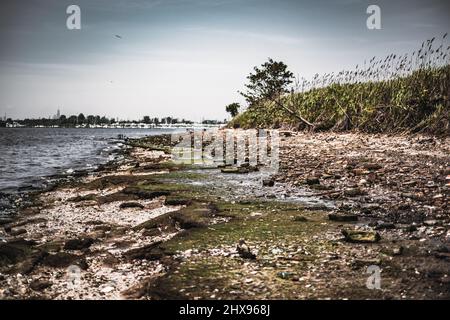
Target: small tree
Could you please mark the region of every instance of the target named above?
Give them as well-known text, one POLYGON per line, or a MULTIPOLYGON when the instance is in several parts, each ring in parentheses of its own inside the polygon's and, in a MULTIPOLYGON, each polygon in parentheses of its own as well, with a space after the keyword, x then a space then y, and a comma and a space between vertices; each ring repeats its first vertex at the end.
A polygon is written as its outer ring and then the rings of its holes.
POLYGON ((280 62, 275 61, 269 57, 268 61, 261 65, 261 67, 254 67, 254 73, 250 73, 248 77, 249 83, 245 85, 246 89, 246 92, 239 92, 246 100, 249 104, 250 108, 265 100, 272 100, 277 98, 283 94, 289 92, 288 87, 293 81, 294 76, 293 73, 287 70, 287 65, 280 61, 280 62))
POLYGON ((144 116, 143 119, 143 123, 148 124, 151 122, 150 119, 150 117, 148 116, 144 116))
POLYGON ((78 123, 83 124, 85 121, 85 117, 83 113, 80 113, 77 118, 78 122, 78 123))
POLYGON ((274 102, 278 106, 291 115, 295 117, 310 127, 314 127, 314 125, 298 114, 290 107, 284 104, 281 98, 283 94, 290 93, 289 85, 293 83, 294 77, 293 73, 288 70, 285 63, 268 58, 268 61, 261 65, 261 67, 254 67, 254 73, 251 73, 247 78, 250 82, 244 86, 247 88, 246 92, 238 92, 247 100, 250 109, 258 106, 263 102, 268 101, 274 102))
POLYGON ((230 113, 231 116, 234 117, 239 113, 240 106, 239 103, 232 103, 228 105, 227 105, 225 109, 226 109, 226 112, 230 113))

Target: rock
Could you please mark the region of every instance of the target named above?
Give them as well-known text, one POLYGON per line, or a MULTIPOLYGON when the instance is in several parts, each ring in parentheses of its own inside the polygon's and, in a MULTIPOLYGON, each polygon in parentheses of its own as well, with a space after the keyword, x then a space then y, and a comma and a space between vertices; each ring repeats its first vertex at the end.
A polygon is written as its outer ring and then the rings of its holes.
POLYGON ((270 179, 265 179, 262 182, 264 187, 265 186, 270 187, 274 186, 274 180, 270 179))
POLYGON ((400 246, 400 247, 393 248, 392 253, 392 255, 397 256, 402 254, 404 250, 404 247, 400 246))
POLYGON ((22 239, 18 239, 9 242, 0 244, 0 266, 17 263, 25 258, 32 250, 31 246, 36 243, 22 239))
POLYGON ((68 199, 68 201, 74 202, 91 201, 95 201, 97 197, 97 195, 93 193, 92 194, 88 194, 83 196, 76 196, 72 198, 68 199))
POLYGON ((173 196, 167 196, 164 202, 165 205, 178 206, 186 206, 191 204, 192 202, 192 200, 191 199, 181 198, 173 196))
POLYGON ((367 193, 366 191, 360 188, 349 188, 344 190, 344 195, 348 197, 354 197, 366 195, 367 193))
POLYGON ((167 255, 172 255, 163 248, 159 245, 163 242, 162 241, 158 241, 151 244, 142 247, 129 250, 123 254, 126 259, 133 260, 148 260, 153 261, 158 260, 167 255))
POLYGON ((353 172, 354 174, 359 176, 368 174, 370 172, 364 169, 358 168, 356 169, 354 169, 353 172))
POLYGON ((290 131, 279 131, 279 136, 282 137, 290 137, 292 136, 292 132, 290 131))
POLYGON ((6 225, 11 223, 15 220, 11 218, 0 218, 0 226, 2 225, 6 225))
POLYGON ((382 166, 380 164, 376 163, 366 163, 362 165, 364 166, 363 167, 368 170, 378 170, 382 168, 382 166))
POLYGON ((17 273, 24 274, 28 274, 33 271, 36 266, 48 255, 48 252, 40 250, 36 250, 38 251, 34 251, 30 254, 22 261, 21 261, 15 265, 14 270, 17 273))
POLYGON ((50 254, 43 259, 42 263, 47 266, 55 268, 66 268, 70 266, 71 265, 78 265, 80 268, 85 270, 88 267, 86 261, 81 257, 77 255, 72 254, 63 252, 59 252, 55 254, 50 254))
POLYGON ((13 229, 10 231, 10 235, 15 236, 21 235, 27 233, 27 230, 22 228, 23 229, 13 229))
POLYGON ((36 279, 31 282, 30 285, 29 285, 32 290, 37 291, 42 291, 51 286, 52 286, 53 283, 47 280, 36 279))
POLYGON ((328 216, 329 220, 334 221, 345 222, 356 221, 358 220, 358 216, 357 215, 347 214, 329 214, 328 216))
POLYGON ((295 216, 293 219, 293 221, 300 222, 306 222, 309 220, 305 217, 301 216, 295 216))
POLYGON ((251 215, 249 216, 254 217, 261 217, 263 214, 260 212, 253 212, 249 214, 251 215))
POLYGON ((315 177, 308 177, 305 181, 306 184, 309 185, 316 185, 320 184, 320 182, 319 178, 315 177))
POLYGON ((391 223, 380 221, 376 223, 375 229, 378 230, 382 230, 395 229, 396 227, 394 223, 391 223))
POLYGON ((256 255, 252 252, 251 251, 247 244, 246 244, 244 239, 240 239, 236 249, 237 249, 238 254, 243 258, 245 259, 249 259, 253 260, 256 259, 256 255))
POLYGON ((434 253, 435 257, 439 259, 448 260, 450 261, 450 252, 441 252, 439 251, 434 253))
POLYGON ((222 173, 234 173, 243 174, 252 172, 257 171, 259 170, 257 166, 251 166, 247 163, 245 163, 240 166, 241 167, 234 167, 230 166, 222 167, 221 170, 222 173))
POLYGON ((409 225, 408 225, 403 229, 407 232, 413 232, 417 231, 417 226, 413 224, 409 225))
POLYGON ((359 196, 366 195, 366 191, 360 188, 349 188, 344 190, 344 195, 350 197, 354 197, 359 196))
POLYGON ((139 188, 133 187, 127 187, 121 191, 121 193, 130 196, 130 195, 135 196, 140 199, 147 199, 149 200, 163 196, 168 196, 170 195, 170 191, 164 191, 166 190, 160 191, 153 191, 143 190, 139 188))
POLYGON ((105 286, 101 288, 100 291, 100 292, 104 293, 108 293, 113 291, 116 289, 112 286, 105 286))
POLYGON ((239 168, 235 167, 223 167, 225 168, 221 168, 221 172, 224 173, 239 173, 239 168))
POLYGON ((80 250, 88 248, 94 243, 94 239, 90 237, 85 237, 87 238, 73 239, 67 240, 64 246, 64 250, 80 250))
POLYGON ((121 208, 119 209, 134 208, 138 208, 143 209, 144 207, 145 206, 137 202, 123 202, 125 203, 121 203, 119 207, 121 208))
POLYGON ((372 211, 376 211, 381 209, 381 206, 379 204, 373 203, 371 204, 365 204, 361 205, 360 209, 361 213, 366 214, 370 214, 374 212, 372 211))
POLYGON ((288 280, 292 279, 293 275, 292 273, 284 271, 282 271, 277 273, 277 277, 282 278, 280 279, 288 280))
POLYGON ((358 243, 373 243, 377 242, 381 240, 381 238, 378 232, 371 231, 353 230, 347 230, 345 229, 341 231, 347 242, 358 243))
POLYGON ((425 220, 423 223, 423 225, 428 226, 436 226, 441 224, 441 222, 437 220, 425 220))

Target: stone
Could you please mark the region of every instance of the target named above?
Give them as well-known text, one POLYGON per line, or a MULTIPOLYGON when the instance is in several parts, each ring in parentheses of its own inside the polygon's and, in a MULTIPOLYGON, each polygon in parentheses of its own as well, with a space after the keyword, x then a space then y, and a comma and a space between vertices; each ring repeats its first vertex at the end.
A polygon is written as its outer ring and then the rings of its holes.
POLYGON ((404 250, 404 247, 400 246, 400 247, 393 248, 392 253, 392 255, 397 256, 402 254, 404 250))
POLYGON ((225 168, 221 168, 221 172, 224 173, 239 173, 239 168, 235 167, 223 167, 225 168))
POLYGON ((87 264, 85 260, 81 257, 77 255, 72 254, 63 252, 59 252, 55 254, 50 254, 45 257, 42 262, 44 265, 55 268, 66 268, 70 266, 71 265, 77 265, 82 269, 87 269, 87 264))
POLYGON ((370 172, 364 169, 358 168, 357 169, 353 169, 353 172, 354 174, 359 176, 368 174, 370 172))
POLYGON ((282 271, 277 273, 277 277, 282 278, 280 279, 288 280, 292 279, 293 275, 292 273, 284 271, 282 271))
POLYGON ((328 216, 329 220, 333 221, 346 222, 356 221, 358 220, 358 216, 357 215, 347 214, 329 214, 328 216))
POLYGON ((436 220, 425 220, 423 223, 423 225, 428 226, 436 226, 441 224, 441 222, 436 220))
POLYGON ((390 223, 381 221, 379 223, 378 221, 375 227, 376 230, 384 230, 395 229, 396 227, 394 223, 390 223))
POLYGON ((121 208, 119 209, 136 208, 143 209, 144 207, 145 206, 137 202, 123 202, 125 203, 121 203, 119 207, 121 208))
POLYGON ((319 178, 313 177, 308 177, 305 181, 306 184, 309 185, 316 185, 320 184, 320 182, 319 178))
POLYGON ((365 195, 366 193, 363 189, 359 188, 349 188, 344 190, 344 195, 349 197, 353 197, 365 195))
POLYGON ((265 186, 270 187, 274 186, 274 180, 270 179, 265 179, 262 182, 264 187, 265 186))
POLYGON ((13 229, 10 231, 10 235, 15 236, 17 236, 27 233, 27 230, 22 228, 20 229, 13 229))
POLYGON ((158 241, 151 244, 141 247, 129 250, 123 254, 127 259, 132 260, 148 260, 153 261, 158 260, 165 256, 166 255, 171 254, 167 252, 159 245, 163 242, 162 241, 158 241))
POLYGON ((293 221, 298 222, 306 222, 309 220, 305 217, 301 216, 295 216, 293 219, 293 221))
POLYGON ((14 222, 14 219, 10 218, 0 218, 0 226, 2 225, 6 225, 11 223, 14 222))
POLYGON ((47 280, 39 279, 35 279, 37 280, 33 280, 29 285, 32 290, 37 291, 42 291, 46 289, 47 288, 51 287, 53 283, 47 280))
POLYGON ((368 170, 378 170, 382 168, 382 166, 380 164, 376 163, 366 163, 362 165, 364 166, 363 167, 368 170))
POLYGON ((249 247, 246 243, 244 239, 240 239, 238 244, 236 248, 239 255, 240 256, 245 259, 249 259, 252 260, 256 259, 256 255, 251 251, 249 247))
POLYGON ((381 240, 381 237, 378 232, 371 231, 355 230, 349 230, 343 229, 342 232, 347 242, 358 243, 375 243, 381 240))
POLYGON ((89 248, 94 242, 94 239, 90 237, 85 237, 87 238, 73 239, 67 240, 64 246, 64 250, 80 250, 89 248))

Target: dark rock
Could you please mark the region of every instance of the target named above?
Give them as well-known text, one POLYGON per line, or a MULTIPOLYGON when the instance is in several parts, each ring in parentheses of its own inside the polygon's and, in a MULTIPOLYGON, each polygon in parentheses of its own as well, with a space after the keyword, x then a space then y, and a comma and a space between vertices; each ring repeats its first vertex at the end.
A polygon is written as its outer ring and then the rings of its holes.
POLYGON ((128 187, 121 191, 123 194, 136 196, 140 199, 147 199, 149 200, 163 196, 167 196, 171 193, 168 191, 163 191, 165 190, 159 191, 153 191, 143 190, 138 188, 132 187, 128 187))
POLYGON ((13 222, 15 220, 11 218, 0 218, 0 226, 3 225, 9 224, 13 222))
POLYGON ((292 279, 293 275, 292 273, 284 271, 282 271, 277 273, 277 277, 282 278, 280 279, 288 280, 292 279))
POLYGON ((87 238, 73 239, 67 240, 64 246, 64 250, 80 250, 88 248, 94 243, 94 239, 90 237, 85 237, 87 238))
POLYGON ((378 232, 371 231, 353 230, 345 230, 345 229, 341 231, 347 242, 358 243, 373 243, 377 242, 381 240, 381 238, 378 232))
POLYGON ((93 201, 96 200, 96 194, 89 194, 82 196, 78 196, 68 199, 68 201, 75 202, 89 201, 93 201))
POLYGON ((170 197, 170 196, 165 199, 165 205, 179 206, 180 205, 190 205, 192 202, 192 200, 190 199, 174 197, 170 197))
POLYGON ((365 191, 359 188, 349 188, 344 190, 344 195, 349 197, 353 197, 365 195, 366 193, 365 191))
POLYGON ((320 182, 319 178, 313 177, 308 177, 305 181, 306 184, 309 185, 316 185, 320 184, 320 182))
POLYGON ((238 254, 243 258, 245 259, 249 259, 253 260, 256 259, 256 255, 252 252, 247 244, 246 244, 244 239, 240 239, 236 249, 237 249, 238 254))
POLYGON ((45 257, 42 262, 44 265, 55 268, 66 268, 70 266, 71 265, 77 265, 82 269, 87 269, 87 264, 83 257, 76 255, 68 253, 62 252, 60 252, 55 254, 51 254, 45 257))
POLYGON ((31 282, 30 285, 29 285, 32 290, 37 291, 42 291, 46 289, 47 288, 51 287, 53 283, 47 280, 36 279, 31 282))
POLYGON ((309 220, 305 217, 301 216, 295 216, 293 220, 297 222, 306 222, 309 220))
POLYGON ((394 223, 383 222, 381 221, 382 222, 377 222, 376 226, 375 224, 375 229, 378 230, 384 230, 395 229, 396 227, 394 223))
POLYGON ((31 273, 34 269, 48 254, 48 252, 40 250, 36 250, 38 251, 34 251, 30 254, 22 261, 16 264, 14 268, 15 272, 22 274, 27 274, 31 273))
POLYGON ((10 233, 12 236, 16 236, 21 235, 27 233, 27 230, 25 229, 12 229, 10 232, 10 233))
POLYGON ((328 216, 329 220, 333 221, 346 222, 356 221, 358 220, 358 216, 357 215, 345 214, 329 214, 328 216))
POLYGON ((235 167, 227 167, 229 166, 221 168, 221 172, 224 173, 239 173, 239 168, 235 167))
POLYGON ((382 168, 382 166, 380 164, 376 163, 366 163, 362 165, 364 166, 363 167, 368 170, 378 170, 382 168))
POLYGON ((407 232, 413 232, 417 231, 417 226, 413 224, 407 226, 403 229, 407 232))
POLYGON ((139 248, 132 249, 124 253, 124 257, 130 260, 142 259, 154 261, 154 260, 158 260, 167 255, 171 255, 173 253, 166 252, 165 249, 160 246, 161 242, 163 241, 159 241, 139 248))
POLYGON ((25 249, 20 247, 21 246, 15 246, 7 243, 5 244, 0 244, 0 266, 8 264, 17 262, 19 259, 25 256, 25 249))
POLYGON ((270 179, 265 179, 262 182, 264 187, 265 186, 270 187, 274 186, 274 180, 270 179))
POLYGON ((121 203, 119 207, 121 208, 119 209, 134 208, 138 208, 143 209, 144 207, 145 206, 137 202, 123 202, 125 203, 121 203))
POLYGON ((32 246, 36 244, 34 241, 30 241, 22 239, 17 239, 4 243, 0 243, 0 267, 9 264, 14 264, 26 258, 29 254, 33 252, 32 246))

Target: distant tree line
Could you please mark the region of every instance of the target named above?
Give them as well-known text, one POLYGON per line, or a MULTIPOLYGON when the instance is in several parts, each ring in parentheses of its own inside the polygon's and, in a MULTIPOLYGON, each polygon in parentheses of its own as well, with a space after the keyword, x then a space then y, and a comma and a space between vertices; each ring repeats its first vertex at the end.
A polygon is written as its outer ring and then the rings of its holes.
MULTIPOLYGON (((14 120, 10 118, 6 119, 6 121, 0 119, 0 127, 5 127, 9 123, 15 122, 23 126, 30 127, 42 126, 49 127, 70 127, 83 126, 112 125, 117 123, 124 124, 134 124, 141 123, 157 125, 180 124, 193 124, 193 121, 171 117, 170 116, 161 118, 155 117, 145 116, 140 120, 120 120, 112 118, 107 118, 106 116, 92 115, 85 116, 82 112, 78 115, 74 115, 68 116, 62 115, 58 118, 46 118, 32 119, 14 120)), ((218 124, 225 123, 216 120, 203 120, 201 124, 218 124)))

